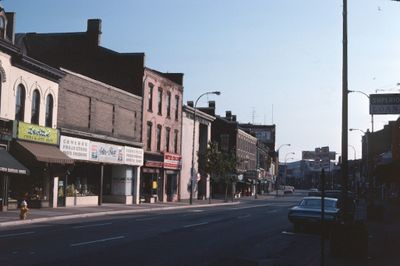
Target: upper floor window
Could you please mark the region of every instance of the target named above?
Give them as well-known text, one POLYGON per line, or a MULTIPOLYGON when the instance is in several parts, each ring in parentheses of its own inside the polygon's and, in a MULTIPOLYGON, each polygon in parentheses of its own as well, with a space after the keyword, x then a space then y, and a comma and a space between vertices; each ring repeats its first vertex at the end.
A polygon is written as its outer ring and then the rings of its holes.
POLYGON ((15 116, 15 120, 17 120, 24 121, 25 105, 25 100, 26 94, 24 86, 21 84, 17 86, 16 101, 15 116))
POLYGON ((165 145, 165 149, 168 153, 170 150, 170 133, 171 129, 170 128, 166 128, 166 134, 165 143, 166 141, 165 145))
POLYGON ((4 17, 0 16, 0 34, 2 38, 5 38, 5 32, 6 28, 5 21, 4 17))
POLYGON ((32 96, 32 100, 31 117, 31 123, 34 124, 39 124, 40 103, 40 94, 38 89, 35 89, 32 96))
POLYGON ((153 97, 153 91, 154 85, 150 83, 149 84, 148 99, 148 111, 152 111, 153 97))
POLYGON ((162 127, 163 126, 159 125, 157 127, 157 151, 161 151, 161 133, 162 127))
POLYGON ((167 115, 168 119, 170 117, 171 105, 171 94, 169 91, 167 94, 167 115))
POLYGON ((45 122, 45 126, 48 127, 52 127, 53 119, 53 105, 54 105, 53 101, 53 97, 50 93, 46 98, 46 107, 45 122))
POLYGON ((175 96, 175 119, 178 120, 179 118, 179 96, 175 96))
POLYGON ((147 124, 147 150, 151 150, 152 136, 152 124, 153 123, 149 122, 147 124))
POLYGON ((162 99, 163 93, 161 88, 159 88, 158 93, 158 114, 162 115, 162 99))
POLYGON ((179 132, 180 131, 176 130, 174 132, 174 153, 178 153, 178 138, 179 132))

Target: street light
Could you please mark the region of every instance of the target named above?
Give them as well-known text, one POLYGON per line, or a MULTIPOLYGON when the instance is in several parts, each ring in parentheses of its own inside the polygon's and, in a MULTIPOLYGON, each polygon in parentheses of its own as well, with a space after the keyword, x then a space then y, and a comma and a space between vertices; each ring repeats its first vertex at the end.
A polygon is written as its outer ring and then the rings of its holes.
POLYGON ((349 131, 359 131, 363 133, 364 134, 366 134, 366 132, 360 129, 356 128, 350 128, 349 131))
POLYGON ((366 161, 362 160, 364 164, 365 161, 366 175, 368 182, 369 180, 369 131, 366 132, 360 129, 352 128, 350 128, 349 131, 358 131, 364 134, 365 138, 366 150, 366 161))
MULTIPOLYGON (((348 93, 353 93, 353 92, 362 94, 368 98, 369 100, 370 98, 370 96, 364 92, 357 90, 348 90, 348 93)), ((374 132, 374 120, 373 116, 374 117, 372 113, 371 116, 371 131, 374 132)))
MULTIPOLYGON (((277 150, 278 164, 277 163, 278 167, 277 169, 279 172, 279 151, 282 147, 287 146, 289 146, 290 148, 291 144, 282 144, 282 146, 281 144, 277 150)), ((276 197, 278 197, 278 191, 279 187, 278 184, 278 176, 277 174, 275 181, 276 197)))
POLYGON ((352 148, 354 152, 354 160, 356 160, 356 150, 354 146, 352 145, 347 145, 352 148))
MULTIPOLYGON (((211 94, 219 95, 222 93, 219 91, 212 91, 210 92, 206 92, 200 95, 196 100, 194 106, 193 125, 192 153, 191 173, 191 180, 190 185, 191 183, 190 190, 190 205, 192 205, 193 199, 193 185, 195 177, 194 163, 195 149, 195 139, 196 111, 197 110, 196 107, 199 100, 203 96, 211 94)), ((210 196, 211 198, 211 193, 210 196)))

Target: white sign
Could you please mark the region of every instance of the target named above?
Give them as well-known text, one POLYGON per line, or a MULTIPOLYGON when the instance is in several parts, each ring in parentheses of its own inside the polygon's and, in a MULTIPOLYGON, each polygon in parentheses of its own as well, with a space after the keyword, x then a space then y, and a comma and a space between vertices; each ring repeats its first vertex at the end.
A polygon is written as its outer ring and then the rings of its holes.
POLYGON ((136 148, 127 146, 122 146, 91 141, 84 139, 77 138, 64 136, 61 136, 60 141, 60 150, 64 153, 69 157, 73 159, 87 161, 105 162, 107 163, 120 164, 140 166, 143 165, 143 149, 136 148))
POLYGON ((90 141, 88 140, 77 138, 62 136, 61 135, 60 142, 60 150, 64 153, 69 157, 73 159, 82 160, 89 160, 89 149, 90 141))
POLYGON ((125 164, 130 165, 134 165, 141 166, 143 165, 143 161, 144 155, 143 149, 135 148, 127 146, 125 146, 125 164))

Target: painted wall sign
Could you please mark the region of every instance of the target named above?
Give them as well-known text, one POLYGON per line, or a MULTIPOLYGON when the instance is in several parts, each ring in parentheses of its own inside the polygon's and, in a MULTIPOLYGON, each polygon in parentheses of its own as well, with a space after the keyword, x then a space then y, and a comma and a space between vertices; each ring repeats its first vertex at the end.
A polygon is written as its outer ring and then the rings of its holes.
POLYGON ((56 129, 30 124, 19 121, 18 124, 18 129, 17 138, 23 140, 27 140, 31 141, 58 145, 59 137, 59 131, 56 129))

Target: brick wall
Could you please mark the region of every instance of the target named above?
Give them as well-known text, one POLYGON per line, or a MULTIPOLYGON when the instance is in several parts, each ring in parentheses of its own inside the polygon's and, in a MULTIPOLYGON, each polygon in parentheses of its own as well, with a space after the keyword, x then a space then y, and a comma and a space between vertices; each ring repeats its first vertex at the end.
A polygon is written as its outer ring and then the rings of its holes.
POLYGON ((141 97, 128 93, 105 84, 77 74, 67 72, 67 75, 60 81, 58 113, 58 126, 66 128, 110 136, 131 141, 141 142, 141 133, 142 101, 141 97))

